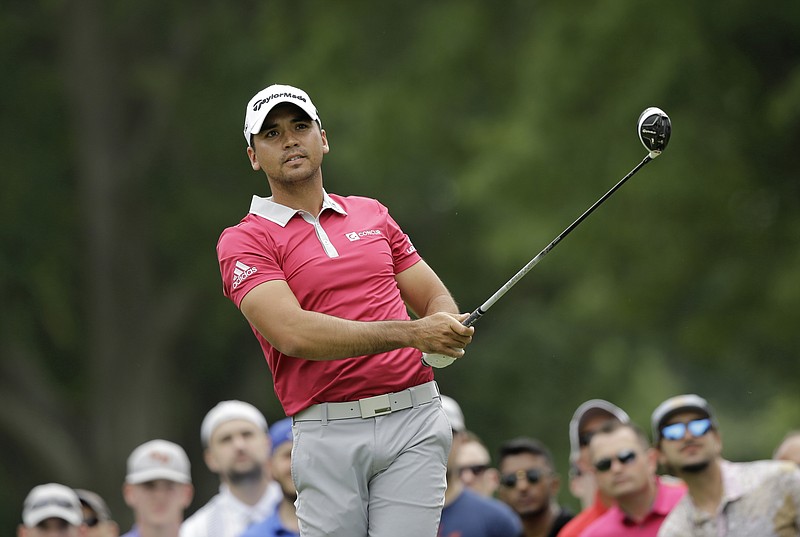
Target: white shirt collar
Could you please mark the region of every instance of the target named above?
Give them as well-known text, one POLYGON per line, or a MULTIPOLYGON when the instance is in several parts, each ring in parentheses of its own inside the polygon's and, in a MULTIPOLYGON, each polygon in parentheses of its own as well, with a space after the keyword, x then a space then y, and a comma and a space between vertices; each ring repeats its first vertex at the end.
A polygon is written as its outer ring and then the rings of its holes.
MULTIPOLYGON (((299 210, 282 205, 273 201, 272 196, 265 198, 253 195, 249 212, 269 220, 283 227, 285 227, 289 221, 299 210)), ((322 209, 320 213, 326 209, 331 209, 341 214, 346 215, 346 211, 323 190, 323 198, 322 209)))
POLYGON ((241 520, 260 520, 271 514, 272 510, 279 501, 282 496, 281 490, 277 482, 271 481, 264 493, 256 504, 252 506, 244 503, 235 496, 227 485, 221 483, 219 491, 221 498, 232 512, 237 513, 241 520))

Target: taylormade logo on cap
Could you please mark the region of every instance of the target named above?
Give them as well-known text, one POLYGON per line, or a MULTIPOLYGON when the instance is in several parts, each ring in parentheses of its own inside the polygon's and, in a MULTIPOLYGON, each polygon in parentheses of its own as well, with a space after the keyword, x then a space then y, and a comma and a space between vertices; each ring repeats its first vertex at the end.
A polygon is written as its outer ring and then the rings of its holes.
POLYGON ((260 91, 249 101, 246 110, 244 129, 244 136, 249 146, 251 135, 256 134, 261 130, 264 120, 270 111, 279 104, 284 103, 294 104, 300 108, 314 121, 321 127, 321 122, 316 108, 307 93, 300 89, 291 86, 275 84, 260 91))

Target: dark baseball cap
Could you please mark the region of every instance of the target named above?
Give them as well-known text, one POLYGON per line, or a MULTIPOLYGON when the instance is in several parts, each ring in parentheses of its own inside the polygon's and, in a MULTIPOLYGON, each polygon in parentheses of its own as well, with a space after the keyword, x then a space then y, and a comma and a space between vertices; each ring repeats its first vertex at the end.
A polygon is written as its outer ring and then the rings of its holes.
POLYGON ((651 424, 654 445, 659 445, 661 438, 661 429, 667 420, 678 413, 688 411, 694 411, 698 412, 711 420, 713 427, 717 429, 717 424, 715 414, 710 404, 703 398, 695 394, 684 394, 669 398, 660 404, 653 412, 651 418, 651 424))

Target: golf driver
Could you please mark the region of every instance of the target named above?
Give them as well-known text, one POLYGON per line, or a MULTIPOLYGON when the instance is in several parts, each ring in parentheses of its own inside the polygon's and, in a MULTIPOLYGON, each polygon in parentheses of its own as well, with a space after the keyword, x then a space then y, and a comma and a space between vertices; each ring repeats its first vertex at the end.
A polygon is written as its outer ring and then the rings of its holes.
MULTIPOLYGON (((640 140, 648 151, 648 155, 612 188, 598 200, 533 258, 506 283, 468 317, 462 324, 470 327, 489 310, 497 301, 517 283, 546 255, 565 237, 599 206, 645 165, 660 155, 667 145, 671 134, 671 122, 667 114, 657 107, 649 107, 640 114, 637 124, 637 132, 640 140)), ((425 365, 438 368, 446 367, 454 362, 457 358, 436 354, 423 354, 422 360, 425 365)))

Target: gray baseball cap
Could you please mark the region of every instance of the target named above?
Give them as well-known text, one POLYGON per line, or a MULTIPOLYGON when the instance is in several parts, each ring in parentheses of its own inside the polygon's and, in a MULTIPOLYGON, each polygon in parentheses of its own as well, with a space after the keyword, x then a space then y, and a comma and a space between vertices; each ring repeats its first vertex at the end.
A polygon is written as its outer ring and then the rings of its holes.
POLYGON ((110 511, 105 501, 97 493, 84 489, 74 489, 81 503, 93 511, 99 521, 107 521, 112 519, 110 511))
POLYGON ((689 411, 695 411, 709 418, 714 428, 718 428, 714 411, 710 404, 703 398, 695 394, 684 394, 669 398, 660 404, 653 412, 651 418, 651 425, 654 445, 659 445, 661 438, 661 429, 669 418, 680 412, 689 411))
POLYGON ((464 416, 459 404, 452 398, 445 395, 440 395, 441 399, 442 407, 450 423, 451 427, 454 432, 461 432, 465 431, 465 423, 464 416))
POLYGON ((610 420, 616 420, 622 423, 628 423, 630 419, 627 413, 619 407, 608 401, 601 399, 591 399, 581 404, 575 411, 569 424, 570 454, 571 459, 576 459, 580 451, 580 430, 585 420, 599 414, 603 415, 607 415, 610 420))

